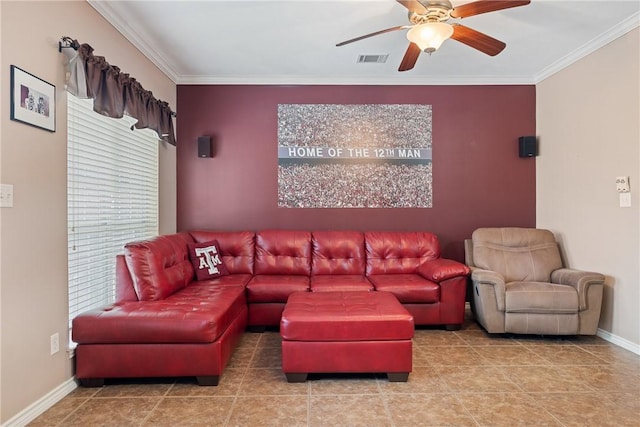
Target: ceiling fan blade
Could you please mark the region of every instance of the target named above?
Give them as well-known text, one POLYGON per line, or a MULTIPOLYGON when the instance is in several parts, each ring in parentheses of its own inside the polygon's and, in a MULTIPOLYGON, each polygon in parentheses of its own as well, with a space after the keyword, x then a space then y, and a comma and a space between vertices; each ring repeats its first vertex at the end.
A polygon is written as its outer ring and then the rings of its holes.
POLYGON ((409 26, 396 26, 368 34, 351 39, 341 42, 336 44, 337 47, 341 46, 358 41, 371 37, 382 34, 403 29, 409 28, 409 26))
POLYGON ((396 0, 397 2, 401 4, 405 7, 411 12, 413 12, 417 14, 426 14, 427 10, 419 1, 415 0, 396 0))
POLYGON ((454 31, 451 38, 457 41, 467 45, 484 53, 491 56, 494 56, 498 54, 506 47, 505 43, 473 29, 459 24, 452 24, 454 31))
POLYGON ((421 52, 420 47, 414 43, 410 43, 410 44, 406 52, 398 69, 398 71, 405 71, 409 70, 413 68, 421 52))
POLYGON ((449 15, 453 18, 463 18, 494 11, 526 5, 530 3, 530 1, 498 1, 480 0, 455 7, 449 15))

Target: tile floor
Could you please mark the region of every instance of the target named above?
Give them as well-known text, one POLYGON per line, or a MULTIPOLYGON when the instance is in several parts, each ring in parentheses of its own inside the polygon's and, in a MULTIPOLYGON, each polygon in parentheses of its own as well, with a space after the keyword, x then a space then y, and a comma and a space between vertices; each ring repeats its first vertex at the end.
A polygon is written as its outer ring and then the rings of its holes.
POLYGON ((384 374, 358 375, 311 375, 306 383, 289 384, 280 370, 280 338, 276 330, 261 334, 245 333, 217 387, 199 387, 193 378, 113 381, 98 389, 78 388, 30 424, 34 426, 326 426, 593 426, 640 426, 640 357, 597 337, 573 337, 489 336, 469 319, 460 331, 451 332, 430 328, 419 328, 415 333, 413 370, 407 383, 389 383, 384 374))

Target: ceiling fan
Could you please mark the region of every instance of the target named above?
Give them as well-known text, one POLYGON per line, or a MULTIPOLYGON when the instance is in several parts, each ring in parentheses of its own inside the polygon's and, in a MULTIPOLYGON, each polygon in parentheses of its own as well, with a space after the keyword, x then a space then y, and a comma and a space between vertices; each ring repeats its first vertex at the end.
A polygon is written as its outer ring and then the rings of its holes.
POLYGON ((410 43, 401 63, 398 71, 407 71, 414 67, 419 55, 423 51, 430 54, 436 51, 444 41, 450 38, 469 46, 491 56, 497 55, 506 47, 505 43, 476 30, 457 23, 447 23, 452 18, 458 19, 499 10, 527 5, 531 1, 516 1, 500 0, 496 1, 482 0, 467 3, 454 8, 449 0, 395 0, 409 10, 408 17, 411 25, 396 26, 361 36, 338 43, 338 47, 374 36, 408 28, 407 37, 410 43))

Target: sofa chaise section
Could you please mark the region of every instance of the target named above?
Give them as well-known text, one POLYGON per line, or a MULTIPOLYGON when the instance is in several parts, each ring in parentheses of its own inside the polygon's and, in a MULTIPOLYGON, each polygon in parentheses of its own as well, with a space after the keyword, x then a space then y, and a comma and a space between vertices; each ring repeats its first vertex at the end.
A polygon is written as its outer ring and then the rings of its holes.
POLYGON ((188 233, 179 233, 130 244, 125 247, 125 255, 118 258, 116 265, 116 303, 83 313, 75 318, 72 325, 72 339, 76 344, 76 376, 83 385, 100 386, 106 378, 195 376, 201 385, 217 385, 220 376, 247 324, 247 310, 244 286, 215 284, 211 281, 193 282, 194 271, 188 256, 187 245, 193 241, 188 233))

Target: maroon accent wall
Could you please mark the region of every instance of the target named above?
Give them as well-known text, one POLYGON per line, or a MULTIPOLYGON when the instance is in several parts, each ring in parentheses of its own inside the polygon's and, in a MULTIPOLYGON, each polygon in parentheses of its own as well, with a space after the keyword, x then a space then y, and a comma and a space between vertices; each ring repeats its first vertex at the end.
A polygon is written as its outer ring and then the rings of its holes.
POLYGON ((518 136, 535 135, 535 89, 534 85, 506 86, 285 86, 179 85, 177 91, 177 177, 178 229, 258 230, 272 228, 316 230, 337 229, 370 230, 423 230, 435 232, 440 238, 444 256, 462 261, 464 257, 463 242, 475 228, 486 226, 535 226, 535 158, 518 158, 518 136), (277 207, 277 104, 431 104, 433 108, 433 207, 418 209, 286 209, 277 207), (214 142, 214 158, 199 158, 197 154, 197 137, 211 134, 214 142))

